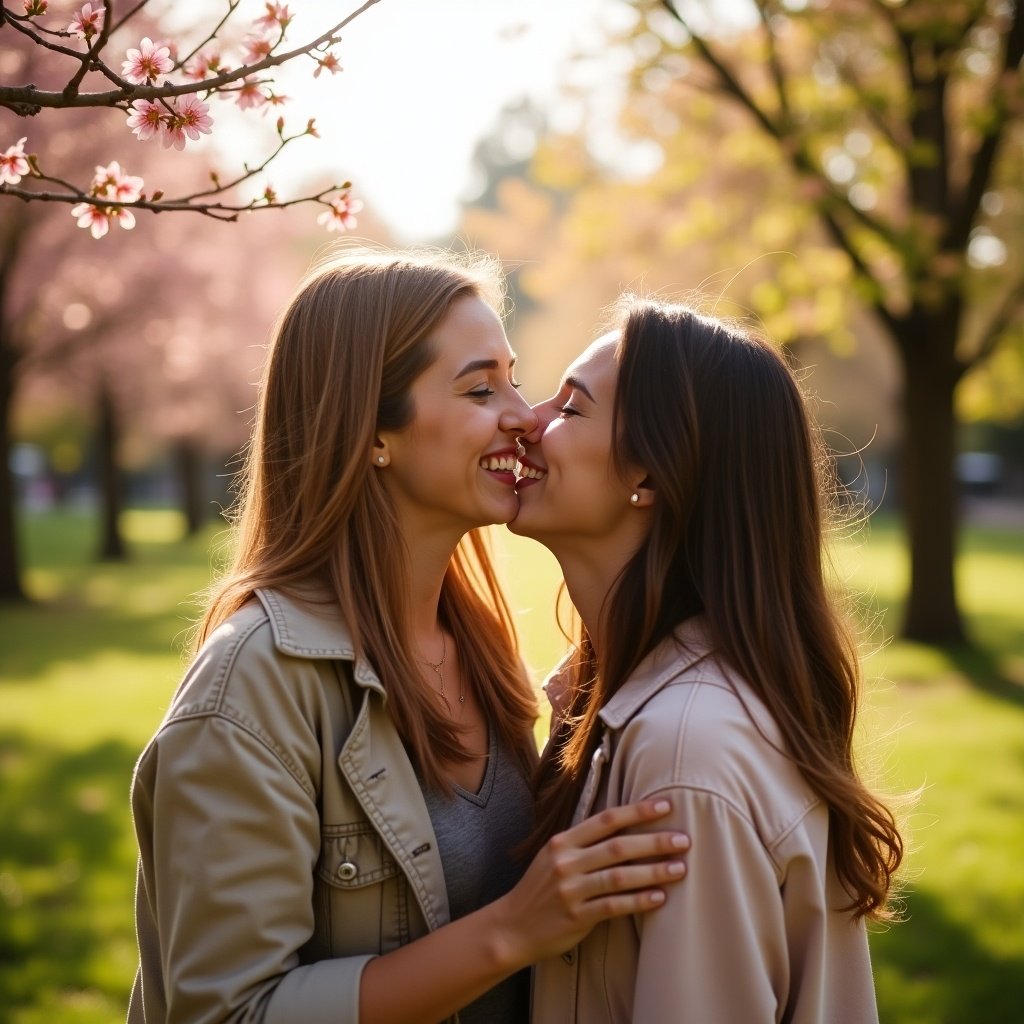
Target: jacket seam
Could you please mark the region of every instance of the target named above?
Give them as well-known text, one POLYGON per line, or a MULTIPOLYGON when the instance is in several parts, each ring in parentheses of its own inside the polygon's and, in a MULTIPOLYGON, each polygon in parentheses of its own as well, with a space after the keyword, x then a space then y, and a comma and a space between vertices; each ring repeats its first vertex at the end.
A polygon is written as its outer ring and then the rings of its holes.
POLYGON ((767 842, 761 836, 753 819, 745 812, 741 806, 725 795, 709 787, 682 782, 666 782, 631 799, 638 801, 647 800, 671 790, 682 790, 694 793, 701 793, 729 808, 753 833, 757 838, 759 846, 763 849, 771 862, 780 881, 784 878, 784 872, 776 854, 777 848, 807 816, 813 808, 819 804, 820 800, 816 799, 802 809, 801 813, 780 833, 767 842))
POLYGON ((161 731, 167 730, 173 725, 204 718, 221 720, 252 737, 263 748, 271 754, 310 798, 315 800, 316 796, 315 789, 308 784, 297 771, 293 762, 266 736, 260 731, 252 727, 247 720, 239 716, 231 714, 228 710, 222 708, 208 710, 201 713, 183 715, 168 722, 161 731))
POLYGON ((306 794, 315 799, 315 790, 303 778, 296 763, 266 732, 256 726, 241 710, 231 705, 227 697, 227 682, 243 647, 262 628, 270 629, 269 619, 264 611, 262 617, 234 636, 219 660, 211 687, 211 695, 200 704, 184 705, 176 710, 164 725, 165 730, 176 723, 204 717, 215 717, 232 724, 249 734, 271 753, 301 787, 306 794))

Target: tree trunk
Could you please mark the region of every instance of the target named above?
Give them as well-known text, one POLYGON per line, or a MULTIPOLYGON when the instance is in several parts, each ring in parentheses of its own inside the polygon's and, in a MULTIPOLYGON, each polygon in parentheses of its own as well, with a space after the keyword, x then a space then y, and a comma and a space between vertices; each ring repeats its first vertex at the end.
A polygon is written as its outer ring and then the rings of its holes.
POLYGON ((12 422, 14 387, 13 377, 14 363, 9 347, 0 338, 0 602, 24 601, 26 597, 21 582, 21 569, 17 533, 15 485, 11 464, 13 443, 12 422))
POLYGON ((97 402, 97 431, 100 486, 101 540, 98 556, 101 561, 118 561, 126 559, 127 553, 120 527, 120 521, 123 504, 122 480, 118 460, 120 429, 119 415, 114 398, 106 382, 101 380, 98 387, 97 402))
POLYGON ((177 472, 180 506, 185 518, 186 536, 194 536, 202 526, 203 514, 201 471, 203 464, 201 453, 197 445, 191 439, 181 438, 175 444, 174 459, 177 472))
POLYGON ((952 357, 957 318, 930 316, 907 324, 908 336, 901 338, 899 347, 903 358, 903 494, 910 553, 910 582, 902 632, 904 638, 931 644, 949 644, 967 641, 956 595, 955 578, 956 541, 959 517, 959 497, 955 471, 955 435, 954 392, 961 372, 952 357))

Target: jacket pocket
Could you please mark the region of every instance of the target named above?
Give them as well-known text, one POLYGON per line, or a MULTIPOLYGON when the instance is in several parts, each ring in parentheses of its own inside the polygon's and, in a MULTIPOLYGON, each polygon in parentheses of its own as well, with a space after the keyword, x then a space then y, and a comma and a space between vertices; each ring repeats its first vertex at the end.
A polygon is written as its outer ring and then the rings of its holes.
POLYGON ((399 865, 388 852, 382 839, 365 821, 341 825, 324 825, 321 830, 322 840, 320 857, 316 868, 318 876, 328 885, 345 890, 357 889, 380 883, 399 875, 399 865))

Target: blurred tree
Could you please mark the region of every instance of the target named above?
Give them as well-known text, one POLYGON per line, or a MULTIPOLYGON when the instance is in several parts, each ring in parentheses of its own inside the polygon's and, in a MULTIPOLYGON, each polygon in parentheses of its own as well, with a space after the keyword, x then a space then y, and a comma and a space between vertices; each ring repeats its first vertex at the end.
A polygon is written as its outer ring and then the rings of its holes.
POLYGON ((581 257, 590 265, 613 254, 619 277, 656 289, 708 265, 743 267, 746 304, 780 342, 827 337, 835 347, 848 348, 863 329, 859 310, 867 310, 897 358, 901 376, 903 474, 901 494, 909 535, 911 578, 903 635, 930 643, 965 640, 953 579, 959 495, 954 468, 957 387, 967 372, 999 359, 1019 369, 1024 348, 1024 253, 1020 250, 1024 223, 1024 10, 1009 0, 750 0, 744 5, 635 0, 636 21, 616 51, 632 69, 616 138, 607 139, 607 109, 595 111, 579 137, 548 137, 534 161, 534 177, 546 190, 575 191, 558 260, 550 257, 538 289, 558 289, 567 276, 558 266, 581 257))
MULTIPOLYGON (((189 454, 179 462, 193 474, 237 448, 245 434, 264 343, 277 310, 296 275, 304 268, 311 246, 306 226, 294 210, 278 211, 275 224, 267 218, 248 218, 238 223, 164 216, 148 223, 145 235, 120 233, 105 240, 100 260, 93 240, 81 232, 68 233, 66 211, 56 204, 0 202, 0 600, 23 599, 15 518, 15 498, 10 459, 17 409, 41 389, 57 390, 92 421, 100 505, 100 557, 121 558, 126 553, 119 529, 126 447, 149 452, 161 440, 189 454)), ((37 134, 55 168, 87 166, 111 154, 101 111, 58 111, 37 134)), ((188 522, 194 526, 201 513, 197 503, 210 488, 191 475, 179 484, 188 522)), ((30 48, 0 54, 8 71, 17 58, 26 62, 23 73, 33 78, 30 48)), ((161 168, 171 186, 188 179, 187 161, 161 168)), ((159 149, 140 153, 139 169, 163 163, 159 149)), ((0 127, 11 116, 0 110, 0 127)))
POLYGON ((655 60, 671 57, 689 62, 682 76, 738 108, 788 167, 797 199, 812 207, 828 239, 845 258, 861 299, 869 306, 899 354, 902 371, 904 502, 910 542, 911 582, 903 634, 916 640, 947 642, 965 639, 955 591, 954 564, 958 496, 955 477, 955 389, 967 370, 993 353, 1024 306, 1024 270, 1019 237, 1001 238, 998 226, 1003 211, 1021 209, 1020 147, 1024 139, 1024 8, 1008 0, 755 0, 758 29, 717 39, 702 7, 664 0, 656 14, 668 13, 684 31, 681 39, 660 32, 653 3, 641 3, 646 25, 663 44, 655 60))

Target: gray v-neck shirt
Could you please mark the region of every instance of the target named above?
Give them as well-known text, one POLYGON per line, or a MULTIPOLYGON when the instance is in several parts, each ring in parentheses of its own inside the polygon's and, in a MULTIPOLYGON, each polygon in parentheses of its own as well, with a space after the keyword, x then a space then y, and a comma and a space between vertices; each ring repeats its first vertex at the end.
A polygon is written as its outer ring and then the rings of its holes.
MULTIPOLYGON (((521 877, 527 864, 514 859, 512 852, 527 836, 534 822, 530 785, 509 753, 496 742, 495 730, 490 730, 488 764, 479 790, 475 794, 455 785, 452 798, 425 787, 424 794, 441 857, 452 921, 475 910, 507 893, 521 877)), ((529 1013, 529 970, 522 971, 504 981, 458 1012, 460 1024, 527 1024, 529 1013)))

